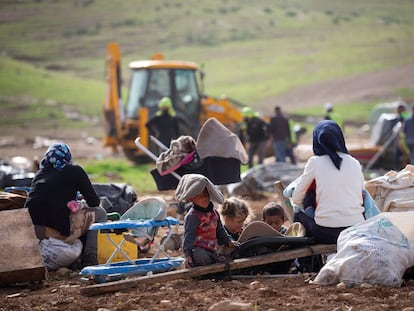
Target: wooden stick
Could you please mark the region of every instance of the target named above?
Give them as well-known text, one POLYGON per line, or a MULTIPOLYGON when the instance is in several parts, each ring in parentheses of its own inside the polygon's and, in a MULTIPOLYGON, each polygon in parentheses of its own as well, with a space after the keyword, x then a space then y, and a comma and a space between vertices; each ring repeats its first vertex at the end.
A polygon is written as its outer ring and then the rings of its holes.
POLYGON ((311 245, 307 247, 277 252, 275 253, 252 257, 233 260, 226 264, 224 263, 219 263, 210 265, 172 271, 147 276, 143 276, 127 279, 106 283, 86 286, 80 289, 80 293, 87 296, 91 296, 111 292, 117 291, 149 284, 165 282, 178 279, 188 278, 225 271, 235 270, 260 265, 283 261, 319 254, 323 254, 336 252, 336 244, 330 244, 328 245, 311 245))
POLYGON ((274 183, 275 190, 278 195, 281 202, 281 204, 290 223, 293 223, 293 207, 291 203, 289 198, 286 198, 283 194, 284 187, 283 186, 280 180, 279 180, 274 183))

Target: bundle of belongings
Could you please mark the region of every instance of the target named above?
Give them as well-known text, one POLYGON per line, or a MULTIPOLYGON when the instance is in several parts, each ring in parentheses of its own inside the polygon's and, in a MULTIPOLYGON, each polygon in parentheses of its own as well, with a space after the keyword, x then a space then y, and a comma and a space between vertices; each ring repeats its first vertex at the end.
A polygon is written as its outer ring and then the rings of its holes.
POLYGON ((390 171, 383 176, 367 181, 365 185, 366 190, 372 197, 381 213, 368 219, 364 222, 353 226, 341 232, 337 244, 337 252, 326 264, 315 279, 315 284, 326 285, 342 282, 349 286, 365 283, 384 286, 400 286, 405 278, 412 278, 412 271, 414 264, 414 227, 412 223, 414 216, 414 165, 408 165, 400 172, 390 171))
POLYGON ((223 125, 215 118, 210 118, 203 124, 196 141, 190 136, 182 136, 175 140, 171 141, 169 149, 159 155, 156 162, 156 169, 152 170, 151 173, 157 185, 158 190, 171 190, 176 188, 178 184, 178 179, 169 173, 174 172, 181 176, 185 174, 194 173, 205 175, 214 185, 222 185, 241 181, 240 176, 240 165, 247 163, 248 157, 243 145, 238 136, 223 125))
POLYGON ((409 211, 405 212, 392 212, 382 213, 369 219, 364 222, 346 229, 339 234, 337 245, 337 252, 323 267, 313 282, 320 285, 329 285, 341 282, 350 287, 364 283, 381 286, 392 286, 396 287, 402 284, 404 274, 410 267, 414 266, 414 228, 412 224, 412 219, 414 219, 414 211, 409 211))
POLYGON ((387 172, 385 175, 377 177, 366 182, 365 187, 375 201, 378 208, 384 212, 396 212, 414 210, 414 165, 407 165, 404 169, 398 172, 392 171, 387 172))

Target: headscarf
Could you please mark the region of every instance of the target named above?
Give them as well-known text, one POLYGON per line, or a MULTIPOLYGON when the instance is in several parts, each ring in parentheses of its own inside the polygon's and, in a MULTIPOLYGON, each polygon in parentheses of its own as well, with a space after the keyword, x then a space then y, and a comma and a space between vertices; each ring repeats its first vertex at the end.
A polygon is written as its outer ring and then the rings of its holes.
POLYGON ((315 127, 313 133, 313 151, 315 155, 328 155, 337 169, 339 170, 341 165, 342 159, 336 152, 340 152, 348 154, 348 151, 345 144, 345 140, 341 129, 337 123, 331 120, 323 120, 318 123, 315 127))
POLYGON ((60 171, 68 164, 72 163, 72 158, 69 146, 63 143, 57 143, 50 146, 45 153, 40 163, 40 168, 51 166, 59 171, 60 171))
POLYGON ((159 101, 158 106, 159 110, 156 113, 157 116, 159 116, 163 114, 163 111, 166 107, 168 110, 168 114, 173 117, 177 114, 176 113, 173 107, 171 99, 168 97, 164 97, 159 101))

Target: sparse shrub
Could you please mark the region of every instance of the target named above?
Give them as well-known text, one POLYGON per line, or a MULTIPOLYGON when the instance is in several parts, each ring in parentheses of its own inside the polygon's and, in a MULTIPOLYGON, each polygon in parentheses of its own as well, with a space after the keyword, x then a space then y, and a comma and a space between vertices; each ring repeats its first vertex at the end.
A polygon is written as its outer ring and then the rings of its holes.
POLYGON ((223 7, 220 7, 218 10, 219 13, 224 15, 228 13, 227 9, 223 7))
POLYGON ((274 11, 270 8, 266 8, 268 7, 264 8, 264 12, 269 14, 273 12, 274 11))
POLYGON ((332 20, 333 24, 340 24, 341 19, 339 18, 341 17, 334 17, 332 20))
POLYGON ((292 11, 288 11, 287 13, 286 11, 286 16, 291 17, 296 17, 297 15, 297 13, 292 11))

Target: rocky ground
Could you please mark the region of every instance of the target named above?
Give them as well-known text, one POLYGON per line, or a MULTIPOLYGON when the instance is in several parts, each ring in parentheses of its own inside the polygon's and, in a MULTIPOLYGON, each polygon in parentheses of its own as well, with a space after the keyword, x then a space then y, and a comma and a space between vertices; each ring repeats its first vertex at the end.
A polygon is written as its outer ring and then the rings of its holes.
MULTIPOLYGON (((414 311, 414 280, 407 281, 397 288, 390 288, 365 285, 347 289, 344 285, 332 286, 317 286, 308 282, 310 276, 300 274, 289 277, 269 277, 239 278, 231 280, 197 279, 181 279, 149 285, 138 285, 129 289, 90 297, 80 294, 81 287, 86 286, 81 280, 77 270, 65 270, 57 272, 50 272, 48 280, 35 284, 14 284, 0 287, 0 311, 7 310, 208 310, 213 304, 229 300, 233 305, 228 303, 214 310, 393 310, 414 311)), ((338 103, 361 99, 372 99, 395 100, 392 95, 396 87, 406 87, 414 85, 413 66, 404 66, 384 72, 350 78, 343 81, 333 81, 326 84, 307 87, 269 101, 269 105, 290 102, 296 107, 308 102, 314 105, 328 101, 338 103)), ((23 156, 29 159, 41 156, 45 149, 41 140, 38 148, 34 148, 35 135, 47 139, 64 139, 72 148, 74 158, 98 158, 114 156, 110 151, 103 148, 96 128, 82 131, 59 131, 53 136, 39 129, 18 128, 8 129, 3 128, 0 140, 0 159, 10 159, 15 156, 23 156)), ((249 203, 258 214, 264 204, 268 201, 278 199, 275 194, 270 193, 259 199, 249 199, 249 203)), ((356 135, 348 138, 358 142, 360 137, 356 135)))
MULTIPOLYGON (((334 286, 320 286, 311 284, 312 274, 301 274, 286 276, 251 276, 243 278, 237 277, 223 280, 209 279, 181 278, 165 282, 143 285, 137 284, 130 288, 88 297, 80 291, 87 285, 83 282, 78 270, 70 270, 65 268, 57 271, 50 271, 48 280, 37 283, 28 283, 16 284, 0 287, 0 311, 11 310, 164 310, 298 310, 379 310, 395 311, 399 310, 414 311, 414 280, 404 281, 401 287, 379 287, 366 284, 352 288, 348 288, 342 284, 334 286)), ((276 194, 266 192, 261 199, 247 200, 258 218, 264 203, 273 200, 278 200, 276 194)), ((165 196, 166 200, 171 200, 172 194, 168 192, 165 196)), ((172 256, 181 255, 180 251, 174 251, 172 256)))

